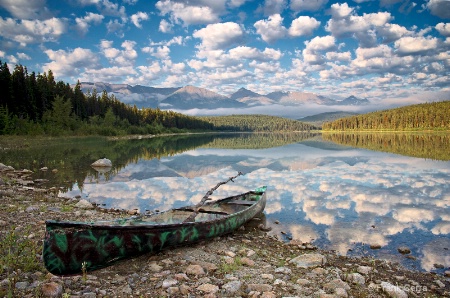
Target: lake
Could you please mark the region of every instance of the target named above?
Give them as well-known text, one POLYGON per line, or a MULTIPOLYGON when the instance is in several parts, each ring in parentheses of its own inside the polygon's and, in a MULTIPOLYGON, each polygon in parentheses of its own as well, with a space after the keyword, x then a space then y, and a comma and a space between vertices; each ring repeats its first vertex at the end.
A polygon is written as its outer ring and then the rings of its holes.
POLYGON ((35 171, 34 178, 43 178, 62 186, 61 196, 72 197, 79 196, 108 208, 137 209, 141 212, 163 210, 199 202, 208 190, 240 172, 246 174, 217 189, 212 198, 237 194, 264 185, 268 188, 264 222, 273 229, 268 233, 284 242, 294 239, 312 243, 321 248, 334 250, 343 255, 355 256, 362 255, 398 261, 410 269, 442 273, 440 265, 450 268, 450 136, 445 134, 404 134, 400 133, 368 134, 241 134, 198 134, 111 141, 101 138, 73 138, 36 145, 31 142, 21 150, 1 150, 0 161, 17 169, 26 168, 35 171), (96 172, 89 164, 103 157, 113 160, 113 168, 107 172, 96 172), (408 258, 397 251, 400 246, 407 246, 414 258, 408 258), (370 249, 369 245, 379 245, 381 249, 370 249), (45 165, 50 171, 40 171, 45 165))

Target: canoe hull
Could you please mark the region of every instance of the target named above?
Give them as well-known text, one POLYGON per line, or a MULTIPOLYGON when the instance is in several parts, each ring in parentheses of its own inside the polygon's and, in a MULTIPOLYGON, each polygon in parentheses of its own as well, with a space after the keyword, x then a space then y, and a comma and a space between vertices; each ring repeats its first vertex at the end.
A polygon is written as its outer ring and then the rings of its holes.
POLYGON ((98 225, 85 223, 46 221, 46 233, 44 241, 43 257, 44 263, 48 271, 57 275, 75 274, 105 267, 117 261, 134 257, 147 253, 155 253, 167 248, 193 243, 233 232, 245 223, 263 211, 266 203, 265 189, 257 195, 258 201, 242 211, 212 220, 205 221, 169 224, 140 225, 98 225))

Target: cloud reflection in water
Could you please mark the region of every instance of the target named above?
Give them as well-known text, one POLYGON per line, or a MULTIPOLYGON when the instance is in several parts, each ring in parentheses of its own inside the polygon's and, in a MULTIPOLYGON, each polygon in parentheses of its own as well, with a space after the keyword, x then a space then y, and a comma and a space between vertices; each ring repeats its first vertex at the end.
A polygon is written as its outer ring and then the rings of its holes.
POLYGON ((430 264, 439 263, 450 267, 450 261, 444 254, 444 243, 448 249, 450 244, 438 239, 448 238, 450 231, 450 188, 450 162, 428 160, 357 149, 329 150, 313 148, 300 144, 292 144, 283 147, 255 150, 198 149, 158 160, 146 161, 142 160, 128 165, 109 181, 97 184, 85 182, 83 192, 92 201, 104 203, 109 207, 146 210, 161 210, 197 203, 205 193, 219 182, 235 175, 238 170, 247 174, 221 187, 213 194, 216 198, 240 193, 264 185, 268 185, 268 203, 265 211, 270 225, 276 218, 281 224, 274 226, 272 233, 287 232, 294 240, 311 241, 345 255, 359 243, 379 244, 393 253, 399 245, 408 245, 416 256, 422 255, 421 269, 431 270, 430 264), (433 249, 429 248, 430 240, 434 241, 433 249))

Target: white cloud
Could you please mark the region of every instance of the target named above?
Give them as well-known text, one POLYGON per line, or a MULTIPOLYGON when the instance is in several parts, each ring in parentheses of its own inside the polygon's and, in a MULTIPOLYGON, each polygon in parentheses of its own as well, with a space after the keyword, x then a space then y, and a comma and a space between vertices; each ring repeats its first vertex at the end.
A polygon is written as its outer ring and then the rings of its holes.
POLYGON ((202 40, 200 47, 203 49, 210 50, 225 48, 230 46, 241 41, 243 37, 244 33, 241 27, 237 23, 231 22, 225 23, 219 23, 207 25, 206 27, 196 31, 193 33, 193 37, 198 38, 202 40))
POLYGON ((147 13, 143 12, 139 12, 135 14, 134 13, 131 17, 131 20, 134 25, 139 28, 142 28, 141 21, 144 21, 149 19, 149 17, 147 13))
POLYGON ((160 32, 167 33, 172 33, 172 31, 173 25, 164 19, 163 18, 160 22, 159 29, 160 32))
POLYGON ((49 50, 44 51, 47 55, 51 62, 45 64, 42 69, 45 71, 51 69, 55 76, 75 76, 82 72, 82 69, 87 68, 95 68, 98 64, 98 58, 90 49, 76 48, 70 51, 60 50, 55 51, 49 50))
POLYGON ((335 48, 336 44, 335 43, 336 39, 332 36, 325 36, 321 37, 317 36, 318 37, 315 37, 311 40, 305 42, 306 48, 304 48, 308 51, 320 51, 329 50, 335 48))
POLYGON ((336 3, 332 5, 331 4, 330 12, 332 16, 333 19, 343 19, 349 16, 353 13, 353 8, 349 7, 347 3, 339 4, 340 3, 336 3))
POLYGON ((265 41, 269 43, 273 42, 285 36, 287 32, 287 30, 282 24, 283 19, 280 14, 276 14, 269 16, 268 20, 260 20, 255 23, 254 26, 257 30, 257 33, 261 35, 261 38, 265 41))
POLYGON ((76 17, 78 18, 75 19, 76 23, 76 29, 80 34, 84 35, 88 32, 90 23, 99 24, 101 23, 104 18, 104 16, 90 12, 88 12, 85 17, 81 18, 76 17))
POLYGON ((448 37, 450 37, 450 23, 440 23, 435 26, 435 27, 441 35, 448 37))
POLYGON ((285 9, 286 5, 286 0, 265 0, 263 6, 264 15, 269 16, 275 14, 281 14, 284 9, 285 9))
POLYGON ((207 6, 193 6, 187 5, 183 3, 167 0, 163 0, 157 2, 155 6, 159 9, 162 15, 166 15, 169 14, 172 20, 177 23, 181 20, 185 26, 196 24, 208 24, 220 21, 219 20, 219 14, 212 9, 211 7, 207 6))
POLYGON ((120 50, 112 47, 113 41, 102 40, 100 43, 100 49, 104 56, 108 59, 111 64, 121 66, 130 66, 134 64, 134 62, 138 55, 135 49, 136 42, 127 40, 122 43, 121 46, 124 50, 120 50))
POLYGON ((428 9, 429 9, 431 14, 435 15, 441 18, 450 18, 450 1, 446 0, 429 0, 427 4, 426 5, 428 9))
POLYGON ((307 16, 300 16, 292 21, 291 26, 288 31, 288 34, 293 37, 311 35, 315 29, 316 29, 320 26, 320 22, 318 21, 314 18, 307 16))
POLYGON ((38 20, 25 20, 17 21, 10 18, 4 19, 0 17, 0 35, 7 39, 17 42, 24 46, 31 43, 50 42, 54 42, 58 40, 60 36, 66 32, 66 21, 62 19, 53 18, 42 21, 38 20))
POLYGON ((294 12, 307 11, 317 11, 323 7, 328 1, 329 0, 291 0, 290 5, 291 10, 296 11, 294 12))
POLYGON ((51 17, 51 13, 49 11, 46 6, 46 0, 35 0, 31 1, 27 0, 0 0, 0 7, 2 7, 10 13, 14 18, 21 19, 47 19, 51 17))
POLYGON ((436 50, 438 45, 438 39, 431 37, 403 37, 398 40, 394 44, 398 54, 401 55, 409 55, 422 54, 428 51, 432 50, 436 50))

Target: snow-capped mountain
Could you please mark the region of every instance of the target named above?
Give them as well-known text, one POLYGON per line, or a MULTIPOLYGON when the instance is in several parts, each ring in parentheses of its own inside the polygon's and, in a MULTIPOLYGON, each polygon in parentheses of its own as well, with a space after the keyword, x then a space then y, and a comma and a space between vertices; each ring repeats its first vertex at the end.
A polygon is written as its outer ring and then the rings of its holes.
POLYGON ((127 104, 135 105, 139 108, 147 107, 153 108, 185 110, 190 109, 243 108, 248 107, 273 105, 296 106, 306 104, 313 104, 330 106, 335 105, 362 105, 370 103, 367 99, 361 99, 353 96, 343 99, 336 100, 320 95, 308 92, 286 91, 278 91, 263 95, 244 88, 241 88, 228 97, 217 93, 210 90, 189 85, 184 87, 164 88, 150 87, 138 85, 132 86, 125 84, 113 84, 97 82, 96 83, 85 82, 81 83, 82 92, 93 92, 95 89, 98 94, 105 91, 127 104))
POLYGON ((160 106, 163 108, 183 109, 200 108, 206 108, 210 109, 222 107, 233 107, 244 106, 242 103, 206 89, 192 86, 189 85, 180 89, 179 89, 170 95, 160 102, 160 106))

